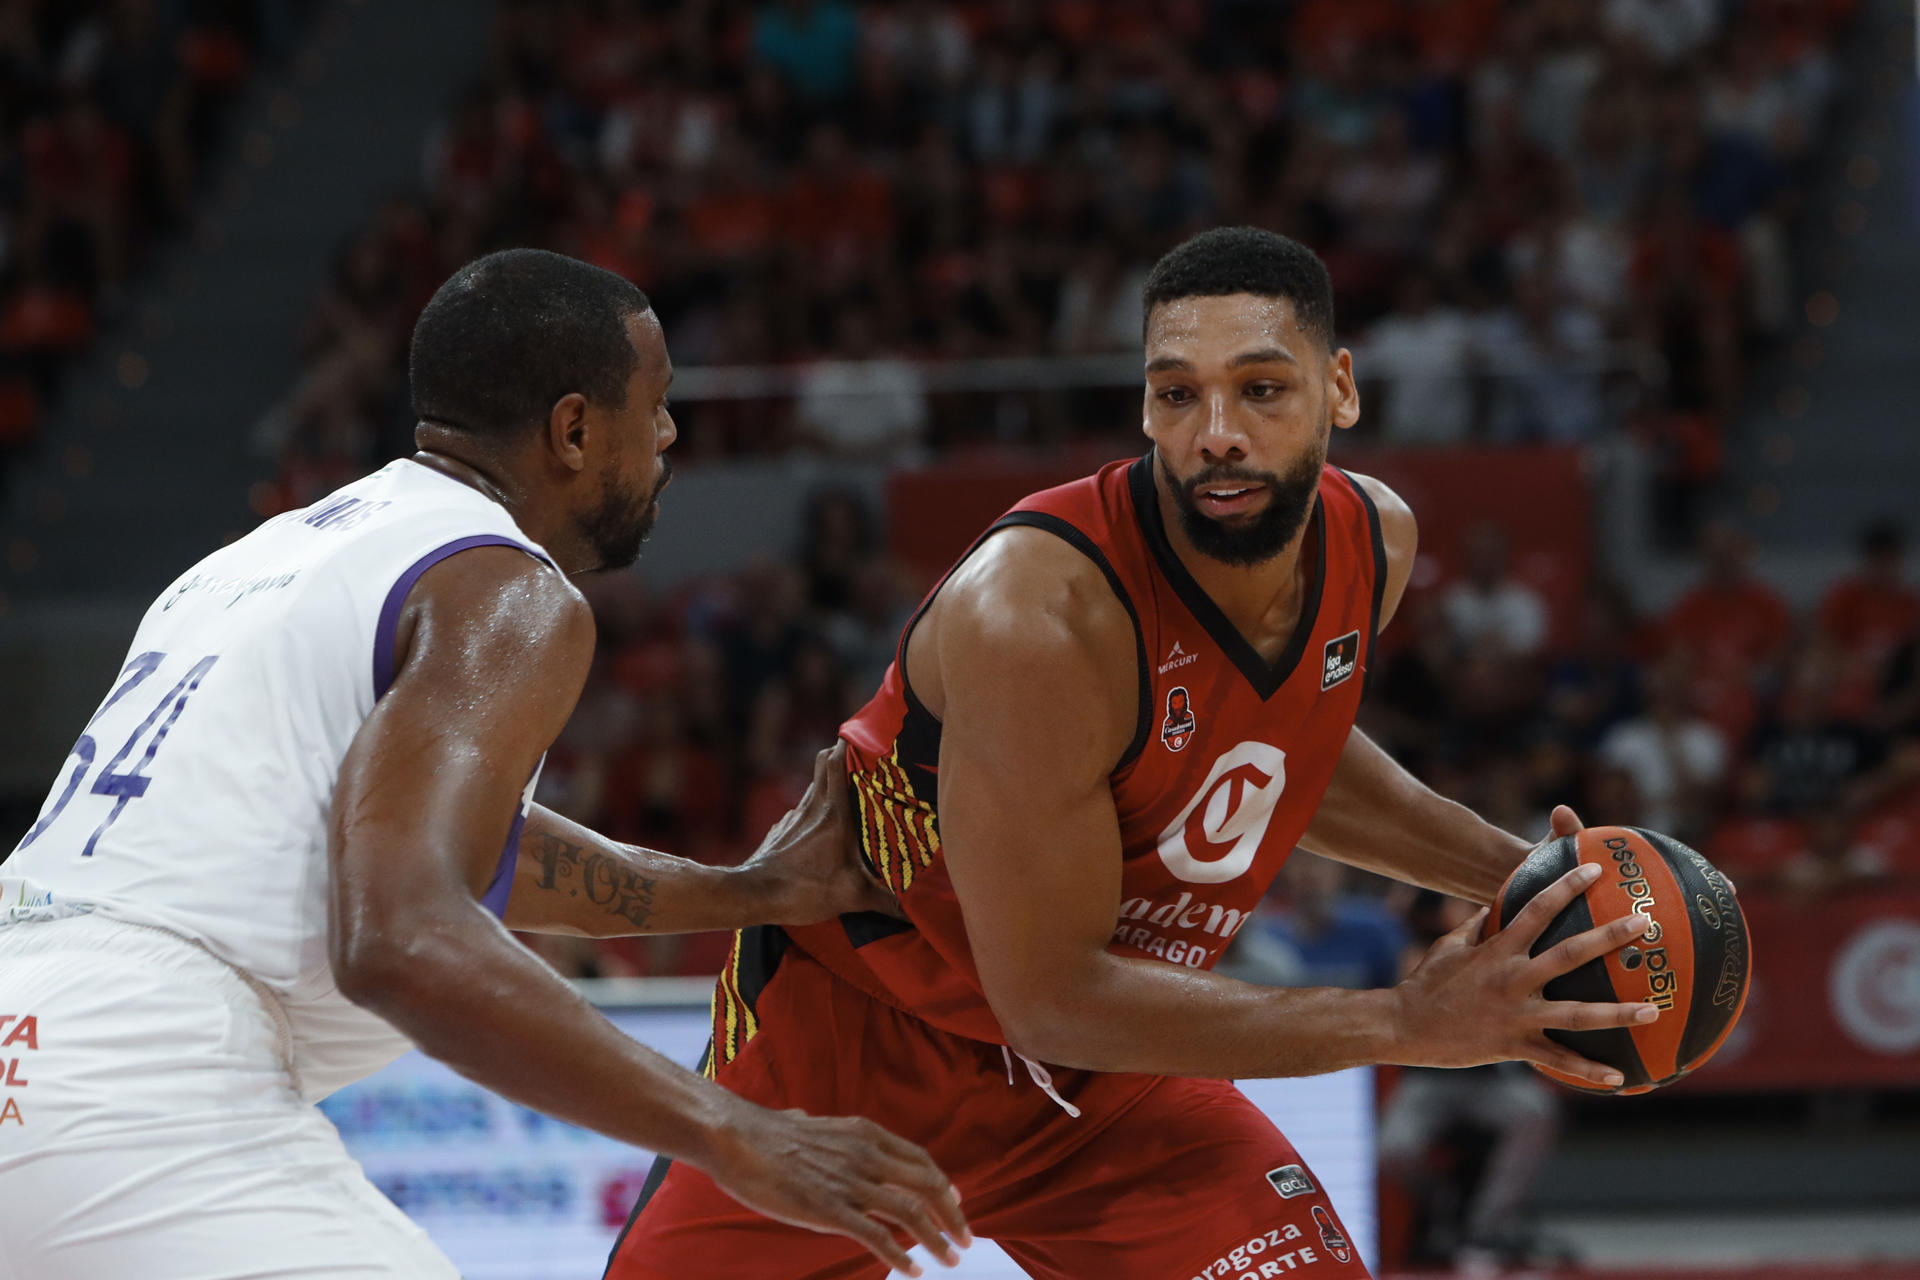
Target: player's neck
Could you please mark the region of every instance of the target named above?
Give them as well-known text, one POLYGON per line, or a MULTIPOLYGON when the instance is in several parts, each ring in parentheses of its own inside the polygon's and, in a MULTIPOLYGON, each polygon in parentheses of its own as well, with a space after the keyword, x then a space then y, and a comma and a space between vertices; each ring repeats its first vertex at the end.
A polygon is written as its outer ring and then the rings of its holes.
POLYGON ((1299 618, 1307 586, 1303 551, 1315 521, 1303 521, 1301 529, 1271 558, 1249 566, 1229 565, 1199 550, 1188 537, 1175 502, 1156 467, 1155 490, 1167 542, 1190 575, 1241 635, 1269 658, 1285 646, 1299 618))
POLYGON ((538 517, 544 505, 531 500, 509 468, 459 456, 442 448, 420 445, 411 460, 473 489, 503 507, 525 535, 546 550, 563 572, 572 575, 598 566, 581 561, 568 525, 549 516, 544 521, 538 517))

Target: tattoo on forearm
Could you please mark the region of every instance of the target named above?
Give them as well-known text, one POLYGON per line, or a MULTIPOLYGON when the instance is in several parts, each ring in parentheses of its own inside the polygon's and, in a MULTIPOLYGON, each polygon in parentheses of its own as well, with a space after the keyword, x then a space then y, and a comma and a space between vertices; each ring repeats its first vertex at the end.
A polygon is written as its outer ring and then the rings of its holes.
POLYGON ((538 886, 543 890, 562 892, 572 899, 584 894, 589 902, 627 921, 636 931, 646 931, 656 905, 657 880, 620 863, 616 858, 543 832, 535 837, 530 853, 540 872, 538 886))
POLYGON ((583 884, 589 900, 624 918, 638 930, 644 930, 654 912, 656 881, 597 852, 588 854, 583 867, 583 884))

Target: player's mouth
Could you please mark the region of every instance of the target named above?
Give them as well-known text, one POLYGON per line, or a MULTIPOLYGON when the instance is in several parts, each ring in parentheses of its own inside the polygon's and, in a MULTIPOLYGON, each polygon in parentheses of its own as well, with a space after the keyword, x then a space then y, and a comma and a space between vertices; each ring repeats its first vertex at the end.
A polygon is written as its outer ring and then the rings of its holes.
POLYGON ((1216 519, 1225 519, 1250 514, 1258 510, 1269 497, 1268 488, 1265 484, 1228 482, 1198 486, 1193 491, 1195 505, 1205 514, 1216 519))

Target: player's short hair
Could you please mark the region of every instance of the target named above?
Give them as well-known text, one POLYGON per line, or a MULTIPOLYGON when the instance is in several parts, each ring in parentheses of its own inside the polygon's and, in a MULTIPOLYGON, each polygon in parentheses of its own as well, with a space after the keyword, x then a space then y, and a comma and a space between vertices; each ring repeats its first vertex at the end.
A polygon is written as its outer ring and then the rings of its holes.
POLYGON ((1215 228, 1190 238, 1167 253, 1153 267, 1143 289, 1143 326, 1157 306, 1187 297, 1212 297, 1243 293, 1289 299, 1301 327, 1332 346, 1334 334, 1334 307, 1331 281, 1326 266, 1310 248, 1288 237, 1253 226, 1215 228))
POLYGON ((408 362, 412 410, 420 418, 476 434, 503 436, 544 423, 558 399, 576 391, 595 404, 619 408, 639 359, 626 329, 628 318, 651 309, 646 295, 623 277, 570 257, 535 249, 510 249, 480 257, 457 271, 431 298, 414 326, 408 362))

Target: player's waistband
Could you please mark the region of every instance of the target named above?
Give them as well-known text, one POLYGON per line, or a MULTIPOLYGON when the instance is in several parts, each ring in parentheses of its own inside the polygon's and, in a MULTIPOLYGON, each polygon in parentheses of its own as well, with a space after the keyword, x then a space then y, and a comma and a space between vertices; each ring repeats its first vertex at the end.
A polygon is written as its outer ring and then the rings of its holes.
POLYGON ((199 942, 158 925, 120 919, 86 907, 66 904, 59 911, 15 918, 0 925, 0 957, 14 960, 36 955, 76 952, 140 966, 144 973, 170 969, 191 980, 213 984, 212 992, 240 1002, 257 1004, 275 1026, 278 1056, 297 1093, 301 1084, 295 1058, 291 1021, 279 997, 257 978, 223 959, 199 942))

